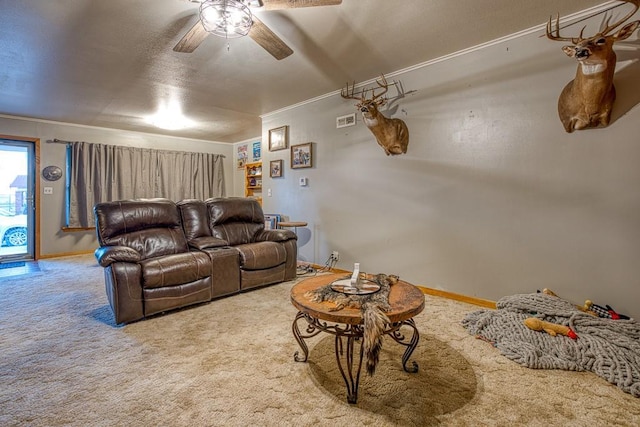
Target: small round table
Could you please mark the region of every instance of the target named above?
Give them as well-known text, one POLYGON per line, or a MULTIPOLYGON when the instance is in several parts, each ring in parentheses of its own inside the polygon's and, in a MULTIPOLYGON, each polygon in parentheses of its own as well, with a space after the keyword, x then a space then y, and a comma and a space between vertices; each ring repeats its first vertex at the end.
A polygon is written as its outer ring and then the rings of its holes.
POLYGON ((294 228, 294 232, 297 236, 297 227, 305 227, 307 226, 307 222, 299 221, 282 221, 278 223, 279 228, 280 227, 292 227, 294 228))
MULTIPOLYGON (((346 308, 336 311, 330 311, 336 306, 330 302, 312 302, 307 293, 315 290, 345 276, 344 273, 318 276, 306 279, 293 286, 291 290, 291 302, 299 310, 293 322, 292 329, 295 338, 304 353, 302 358, 297 351, 294 355, 294 361, 307 362, 309 350, 304 340, 325 332, 335 336, 335 352, 338 366, 347 388, 347 402, 356 403, 363 358, 363 345, 360 345, 359 359, 354 360, 354 343, 362 339, 364 332, 363 318, 360 308, 346 308), (304 334, 300 330, 298 323, 303 318, 307 323, 304 334), (346 338, 346 346, 343 346, 343 338, 346 338)), ((407 372, 414 373, 418 371, 418 365, 414 360, 409 368, 407 364, 419 341, 419 333, 413 318, 424 309, 424 296, 420 290, 412 284, 403 281, 399 281, 390 288, 389 299, 391 310, 385 313, 390 321, 384 331, 384 335, 388 335, 396 342, 407 347, 402 358, 403 369, 407 372), (404 326, 411 328, 412 334, 409 340, 399 329, 404 326)))

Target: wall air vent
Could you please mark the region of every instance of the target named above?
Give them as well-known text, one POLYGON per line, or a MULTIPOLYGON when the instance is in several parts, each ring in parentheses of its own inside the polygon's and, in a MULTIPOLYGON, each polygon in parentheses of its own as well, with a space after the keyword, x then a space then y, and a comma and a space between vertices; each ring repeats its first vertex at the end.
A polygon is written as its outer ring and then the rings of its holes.
POLYGON ((336 128, 341 128, 345 127, 354 126, 356 123, 356 113, 346 115, 342 116, 336 118, 336 128))

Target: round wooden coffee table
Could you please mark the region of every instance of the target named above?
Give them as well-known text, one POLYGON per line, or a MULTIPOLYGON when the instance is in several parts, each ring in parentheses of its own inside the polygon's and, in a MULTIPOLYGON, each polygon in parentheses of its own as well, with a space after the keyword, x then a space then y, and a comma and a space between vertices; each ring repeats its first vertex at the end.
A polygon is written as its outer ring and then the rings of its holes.
MULTIPOLYGON (((344 273, 318 276, 301 281, 291 289, 291 302, 299 310, 292 324, 293 334, 305 355, 301 356, 298 351, 294 355, 294 361, 307 362, 309 350, 304 340, 325 332, 335 336, 335 353, 339 369, 347 388, 347 402, 356 403, 363 358, 363 345, 360 345, 359 356, 354 360, 354 343, 362 339, 364 333, 362 311, 358 308, 346 308, 336 311, 331 311, 336 305, 330 302, 315 302, 310 300, 307 293, 330 284, 337 279, 344 278, 344 273), (303 318, 306 322, 303 334, 297 324, 303 318), (343 345, 343 338, 346 339, 346 346, 343 345)), ((403 369, 407 372, 414 373, 418 371, 418 365, 414 360, 409 368, 407 364, 419 341, 419 333, 413 318, 424 309, 424 296, 420 290, 412 284, 399 280, 389 291, 389 303, 392 309, 385 313, 391 322, 386 326, 384 333, 403 346, 407 347, 402 358, 403 369), (411 335, 408 340, 400 329, 405 326, 410 328, 411 335)))

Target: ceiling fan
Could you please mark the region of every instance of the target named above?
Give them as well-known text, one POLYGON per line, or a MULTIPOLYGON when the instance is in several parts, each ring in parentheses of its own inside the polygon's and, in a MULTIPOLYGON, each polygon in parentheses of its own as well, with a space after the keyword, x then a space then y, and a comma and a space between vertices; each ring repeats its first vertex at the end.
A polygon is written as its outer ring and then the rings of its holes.
MULTIPOLYGON (((234 4, 246 11, 250 9, 269 10, 278 10, 296 8, 335 5, 341 4, 343 0, 224 0, 184 0, 196 3, 201 3, 199 19, 195 24, 181 39, 172 50, 178 52, 191 53, 199 46, 210 33, 205 27, 203 15, 203 10, 215 3, 217 8, 219 3, 223 8, 230 7, 227 3, 234 4)), ((257 43, 278 60, 284 59, 293 53, 292 49, 269 28, 254 15, 249 12, 247 25, 249 36, 257 43)))

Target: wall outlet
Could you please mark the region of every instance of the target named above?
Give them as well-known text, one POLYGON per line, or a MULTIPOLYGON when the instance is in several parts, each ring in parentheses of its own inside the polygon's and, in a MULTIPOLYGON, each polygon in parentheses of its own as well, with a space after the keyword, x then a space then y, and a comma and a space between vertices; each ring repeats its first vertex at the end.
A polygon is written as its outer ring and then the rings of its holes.
POLYGON ((337 251, 333 251, 330 257, 332 261, 338 261, 339 259, 339 252, 337 251))

